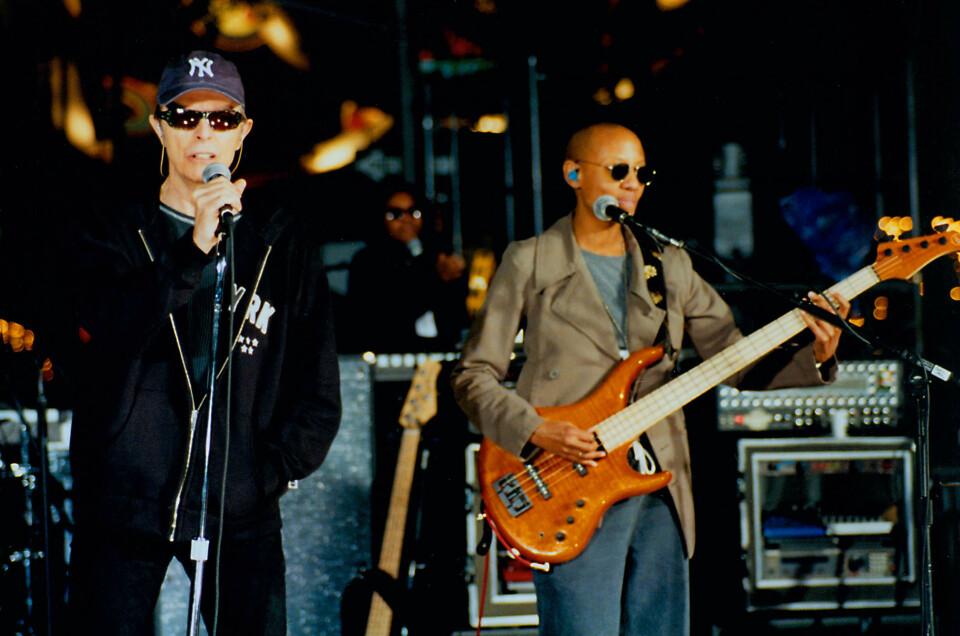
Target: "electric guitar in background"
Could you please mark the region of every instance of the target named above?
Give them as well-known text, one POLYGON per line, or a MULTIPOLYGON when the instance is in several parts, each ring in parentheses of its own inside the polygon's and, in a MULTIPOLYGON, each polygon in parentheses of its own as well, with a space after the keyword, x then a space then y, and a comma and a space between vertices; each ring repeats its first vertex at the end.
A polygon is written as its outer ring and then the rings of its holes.
MULTIPOLYGON (((378 565, 379 570, 387 574, 394 581, 398 580, 411 491, 418 456, 421 428, 437 414, 437 380, 441 367, 440 361, 426 359, 416 369, 399 417, 399 422, 403 429, 390 498, 378 565)), ((390 636, 393 620, 393 610, 378 592, 374 591, 367 619, 366 636, 390 636)))
MULTIPOLYGON (((592 430, 608 453, 594 468, 571 462, 542 451, 525 462, 484 438, 478 455, 478 475, 487 521, 511 554, 541 563, 561 563, 582 553, 605 511, 616 501, 651 492, 667 485, 673 476, 667 471, 643 476, 633 469, 628 458, 633 442, 645 431, 675 411, 792 338, 806 327, 797 308, 633 403, 628 405, 630 388, 640 373, 663 357, 663 347, 640 349, 618 365, 596 391, 576 404, 537 408, 537 412, 547 419, 572 422, 585 430, 592 430)), ((831 287, 828 291, 852 299, 881 281, 909 278, 939 256, 960 251, 960 232, 946 231, 937 234, 879 244, 877 261, 831 287)))

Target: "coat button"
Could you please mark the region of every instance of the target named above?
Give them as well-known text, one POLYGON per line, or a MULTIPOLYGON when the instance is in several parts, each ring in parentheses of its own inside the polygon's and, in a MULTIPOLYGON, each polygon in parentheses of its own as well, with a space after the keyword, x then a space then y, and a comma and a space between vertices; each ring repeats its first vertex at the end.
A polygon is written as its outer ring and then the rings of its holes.
POLYGON ((558 378, 560 374, 558 370, 554 369, 550 369, 547 373, 547 377, 550 379, 554 379, 558 378))

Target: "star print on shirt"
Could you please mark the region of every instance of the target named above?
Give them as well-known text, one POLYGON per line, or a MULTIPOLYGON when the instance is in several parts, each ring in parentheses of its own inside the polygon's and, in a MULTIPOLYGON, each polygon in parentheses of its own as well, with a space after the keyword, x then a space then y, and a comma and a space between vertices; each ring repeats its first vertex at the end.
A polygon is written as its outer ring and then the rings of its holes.
POLYGON ((255 352, 256 349, 259 344, 259 340, 256 338, 245 337, 241 337, 239 341, 240 347, 240 352, 244 354, 251 355, 255 352))

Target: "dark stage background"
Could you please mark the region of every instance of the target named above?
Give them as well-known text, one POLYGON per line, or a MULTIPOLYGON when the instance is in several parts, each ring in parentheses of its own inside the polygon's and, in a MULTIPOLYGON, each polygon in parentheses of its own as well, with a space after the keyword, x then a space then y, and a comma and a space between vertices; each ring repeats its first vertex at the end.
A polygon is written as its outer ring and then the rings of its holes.
MULTIPOLYGON (((464 255, 490 247, 498 257, 509 241, 530 236, 570 210, 573 201, 561 180, 560 164, 567 135, 585 122, 608 118, 636 128, 659 180, 645 192, 638 214, 669 235, 715 244, 715 201, 725 144, 739 143, 752 204, 751 253, 732 253, 730 258, 740 270, 769 283, 822 288, 873 260, 880 217, 912 217, 915 236, 931 233, 931 218, 954 215, 960 194, 960 6, 952 2, 883 0, 692 0, 668 12, 651 0, 521 1, 389 0, 255 3, 178 0, 152 3, 0 0, 0 318, 32 325, 57 306, 44 282, 47 272, 65 267, 49 238, 81 207, 97 199, 154 196, 160 183, 158 142, 143 124, 152 102, 137 101, 172 55, 195 48, 220 49, 240 67, 254 125, 238 173, 250 180, 250 199, 280 199, 304 217, 317 243, 363 242, 379 180, 401 175, 429 192, 455 225, 464 255), (316 143, 341 133, 340 109, 346 99, 393 116, 393 127, 339 170, 311 175, 299 163, 316 143), (310 66, 299 68, 282 60, 262 23, 280 12, 299 35, 299 51, 310 66), (79 149, 55 120, 78 95, 95 128, 95 139, 79 149), (255 27, 238 37, 224 36, 226 10, 247 9, 255 27), (503 134, 471 132, 470 125, 489 112, 505 114, 509 125, 503 134), (631 78, 633 94, 619 99, 613 90, 621 78, 631 78)), ((960 371, 959 304, 949 296, 958 281, 956 257, 943 258, 924 269, 922 290, 916 282, 885 282, 854 304, 867 323, 893 345, 912 347, 929 360, 960 371), (874 300, 882 294, 891 302, 886 320, 873 318, 874 300)), ((931 389, 933 468, 938 481, 955 482, 958 470, 958 389, 940 383, 931 389)), ((705 264, 701 269, 752 327, 780 312, 705 264)), ((20 376, 21 362, 3 358, 9 381, 31 402, 30 380, 20 376)), ((889 352, 867 350, 847 337, 840 356, 852 359, 889 357, 889 352)), ((716 598, 705 592, 694 598, 707 613, 723 613, 716 598)), ((68 392, 54 382, 49 389, 51 400, 69 408, 68 392)), ((710 444, 709 408, 700 442, 710 444)), ((37 332, 37 349, 43 352, 45 334, 37 332)), ((355 338, 342 323, 338 335, 355 338)))

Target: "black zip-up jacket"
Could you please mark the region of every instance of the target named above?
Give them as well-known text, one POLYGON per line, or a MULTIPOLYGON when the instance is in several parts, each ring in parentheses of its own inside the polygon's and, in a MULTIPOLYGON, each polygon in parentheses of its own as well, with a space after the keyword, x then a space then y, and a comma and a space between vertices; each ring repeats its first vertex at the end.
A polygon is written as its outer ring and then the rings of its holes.
MULTIPOLYGON (((68 315, 78 342, 67 369, 76 391, 71 440, 71 462, 77 523, 125 527, 179 541, 197 536, 209 396, 193 393, 184 356, 184 326, 177 319, 197 288, 204 268, 216 257, 199 251, 189 234, 174 242, 157 203, 102 208, 90 215, 68 239, 68 315)), ((218 352, 206 536, 212 536, 219 522, 220 488, 227 439, 225 421, 227 392, 225 361, 229 345, 234 351, 226 484, 224 537, 241 538, 272 532, 280 527, 279 499, 289 481, 305 477, 321 465, 338 430, 341 411, 338 368, 326 278, 321 263, 290 216, 281 210, 262 217, 247 208, 235 228, 237 297, 234 334, 227 334, 228 301, 225 289, 218 352)))

